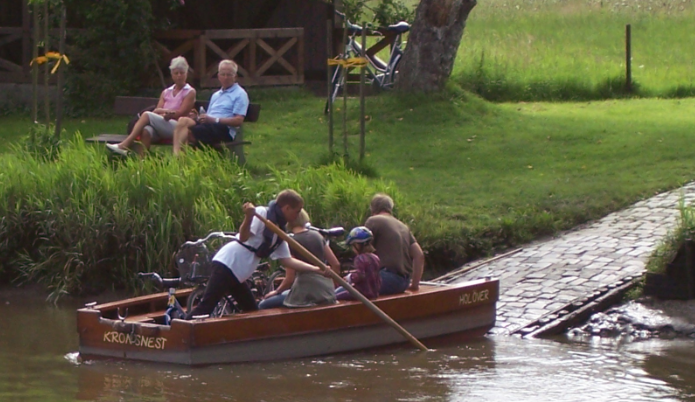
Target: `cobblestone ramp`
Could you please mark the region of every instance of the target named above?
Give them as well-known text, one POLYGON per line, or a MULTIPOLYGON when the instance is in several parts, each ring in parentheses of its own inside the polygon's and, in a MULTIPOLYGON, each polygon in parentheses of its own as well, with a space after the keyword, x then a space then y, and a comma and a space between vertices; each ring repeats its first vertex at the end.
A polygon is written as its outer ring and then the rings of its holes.
POLYGON ((497 306, 497 322, 491 333, 497 335, 507 335, 518 329, 528 325, 542 316, 565 306, 573 300, 587 297, 601 288, 644 273, 648 258, 666 234, 676 226, 679 216, 678 209, 681 199, 689 206, 695 199, 695 182, 681 188, 641 201, 622 211, 613 213, 598 221, 549 240, 527 245, 521 251, 499 259, 447 280, 450 284, 488 276, 500 278, 500 296, 497 306))

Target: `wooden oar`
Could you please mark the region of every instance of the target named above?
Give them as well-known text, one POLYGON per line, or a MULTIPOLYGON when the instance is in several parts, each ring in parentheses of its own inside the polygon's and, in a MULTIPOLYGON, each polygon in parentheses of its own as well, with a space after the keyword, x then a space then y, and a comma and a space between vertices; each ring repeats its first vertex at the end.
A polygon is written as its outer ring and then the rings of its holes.
POLYGON ((259 219, 269 228, 282 239, 314 265, 318 266, 322 270, 329 273, 333 279, 337 282, 353 296, 361 302, 383 320, 394 328, 416 347, 423 351, 429 350, 424 345, 389 316, 347 282, 339 275, 329 268, 315 256, 273 223, 257 213, 254 215, 259 219))

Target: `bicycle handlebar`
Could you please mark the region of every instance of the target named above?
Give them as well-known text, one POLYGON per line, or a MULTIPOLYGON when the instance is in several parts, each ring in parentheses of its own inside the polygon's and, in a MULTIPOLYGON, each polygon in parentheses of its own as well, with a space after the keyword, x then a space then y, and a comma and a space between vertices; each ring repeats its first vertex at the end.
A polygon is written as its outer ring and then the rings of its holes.
POLYGON ((170 288, 174 288, 178 287, 181 283, 181 278, 162 278, 159 274, 155 272, 151 272, 147 273, 140 272, 136 275, 140 278, 145 278, 149 279, 154 282, 157 287, 161 289, 170 288))
POLYGON ((352 22, 347 18, 345 14, 337 10, 334 10, 335 14, 345 21, 348 29, 354 31, 354 33, 360 33, 364 27, 364 29, 368 29, 371 34, 376 34, 383 35, 378 29, 374 29, 371 23, 366 23, 365 27, 358 25, 352 22))
POLYGON ((235 238, 236 234, 235 232, 226 232, 219 231, 215 232, 211 232, 205 237, 201 239, 194 241, 188 241, 184 243, 181 247, 182 248, 196 246, 198 246, 212 239, 218 238, 222 238, 226 239, 231 240, 235 238))
POLYGON ((310 230, 316 231, 325 236, 330 237, 337 237, 341 236, 345 233, 345 229, 342 227, 335 227, 327 229, 320 228, 312 226, 310 223, 307 223, 305 227, 310 230))

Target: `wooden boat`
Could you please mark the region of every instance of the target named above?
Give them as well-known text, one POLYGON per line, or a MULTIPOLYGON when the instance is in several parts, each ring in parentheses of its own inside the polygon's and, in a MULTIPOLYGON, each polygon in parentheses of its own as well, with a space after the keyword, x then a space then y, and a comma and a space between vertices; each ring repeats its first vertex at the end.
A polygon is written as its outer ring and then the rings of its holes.
MULTIPOLYGON (((170 326, 162 324, 168 293, 159 293, 78 309, 77 314, 77 327, 79 335, 79 353, 84 358, 113 358, 195 365, 277 360, 332 354, 405 343, 404 337, 358 301, 341 302, 332 305, 295 309, 278 308, 198 320, 187 321, 175 319, 170 326)), ((418 291, 377 298, 375 304, 426 345, 428 339, 454 336, 463 340, 482 336, 495 325, 496 308, 499 292, 499 280, 488 278, 454 285, 423 283, 418 291)), ((191 289, 177 291, 176 297, 184 303, 191 289)))

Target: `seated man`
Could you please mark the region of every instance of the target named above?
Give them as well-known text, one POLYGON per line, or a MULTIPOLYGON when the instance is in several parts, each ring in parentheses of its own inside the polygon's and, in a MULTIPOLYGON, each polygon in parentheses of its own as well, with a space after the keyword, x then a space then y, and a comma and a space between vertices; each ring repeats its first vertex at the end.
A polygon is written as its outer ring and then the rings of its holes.
POLYGON ((373 234, 373 245, 380 260, 382 267, 380 271, 381 281, 380 295, 387 295, 406 292, 405 289, 418 290, 424 267, 424 255, 420 246, 407 226, 392 215, 394 204, 392 198, 385 194, 376 194, 371 201, 370 208, 372 216, 367 219, 365 225, 373 234))
POLYGON ((278 194, 277 198, 266 207, 256 207, 249 202, 243 205, 245 216, 236 239, 222 247, 213 258, 213 271, 209 279, 201 302, 191 311, 187 312, 186 319, 190 319, 195 316, 210 314, 225 294, 230 293, 242 311, 252 311, 258 309, 255 298, 245 282, 252 274, 262 258, 278 259, 283 266, 297 271, 322 273, 321 269, 291 257, 288 244, 267 228, 261 220, 255 217, 255 212, 282 228, 287 222, 296 220, 303 207, 303 198, 293 190, 284 190, 278 194))
POLYGON ((214 93, 210 100, 207 112, 200 115, 197 121, 188 117, 183 117, 178 120, 174 133, 173 146, 173 155, 179 155, 183 145, 189 143, 196 145, 212 145, 222 142, 233 141, 236 135, 237 130, 242 124, 246 115, 249 104, 248 96, 245 90, 236 82, 237 64, 231 60, 222 60, 218 66, 218 78, 222 86, 220 90, 214 93))

